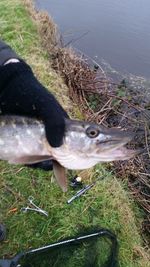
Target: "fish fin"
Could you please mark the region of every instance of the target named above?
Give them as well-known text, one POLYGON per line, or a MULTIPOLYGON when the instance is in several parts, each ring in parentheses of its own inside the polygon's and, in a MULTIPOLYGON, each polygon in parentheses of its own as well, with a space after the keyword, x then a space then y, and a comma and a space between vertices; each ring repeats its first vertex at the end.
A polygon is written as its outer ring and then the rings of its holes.
POLYGON ((46 155, 34 155, 32 156, 24 156, 17 158, 9 160, 9 163, 16 164, 31 164, 41 162, 46 160, 50 160, 51 158, 50 156, 46 155))
POLYGON ((61 188, 63 192, 66 192, 67 190, 67 180, 65 168, 58 163, 58 162, 53 160, 53 168, 56 179, 58 184, 61 188))

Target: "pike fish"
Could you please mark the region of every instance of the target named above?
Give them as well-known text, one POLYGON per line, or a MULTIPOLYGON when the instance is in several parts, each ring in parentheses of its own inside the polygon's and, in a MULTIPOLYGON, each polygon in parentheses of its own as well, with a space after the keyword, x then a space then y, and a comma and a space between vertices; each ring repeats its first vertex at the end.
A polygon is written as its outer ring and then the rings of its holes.
POLYGON ((31 164, 44 161, 45 160, 53 160, 53 168, 56 179, 58 183, 64 192, 67 191, 67 181, 65 169, 84 169, 89 168, 100 162, 108 162, 118 160, 125 160, 129 159, 135 155, 136 151, 128 149, 124 146, 134 137, 132 133, 116 128, 105 128, 104 126, 88 122, 66 119, 65 122, 65 134, 62 145, 56 148, 50 146, 46 138, 45 128, 42 121, 30 118, 19 116, 0 116, 0 160, 4 160, 13 164, 31 164))

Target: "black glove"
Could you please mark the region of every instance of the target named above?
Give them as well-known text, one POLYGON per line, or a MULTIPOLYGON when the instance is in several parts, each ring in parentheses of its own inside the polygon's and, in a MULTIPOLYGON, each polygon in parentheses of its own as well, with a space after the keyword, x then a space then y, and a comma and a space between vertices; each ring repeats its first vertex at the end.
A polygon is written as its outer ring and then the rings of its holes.
POLYGON ((21 59, 19 63, 11 63, 4 65, 0 65, 0 108, 1 114, 11 114, 22 115, 42 119, 45 125, 46 133, 47 138, 51 146, 56 147, 61 145, 65 130, 65 125, 64 118, 69 116, 61 106, 52 94, 45 89, 42 85, 36 78, 33 73, 30 67, 21 59))

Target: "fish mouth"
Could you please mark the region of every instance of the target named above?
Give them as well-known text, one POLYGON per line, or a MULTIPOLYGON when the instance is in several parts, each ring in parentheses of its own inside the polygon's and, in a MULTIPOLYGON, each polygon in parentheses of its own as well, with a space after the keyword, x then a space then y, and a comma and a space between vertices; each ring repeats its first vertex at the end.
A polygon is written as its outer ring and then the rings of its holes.
POLYGON ((114 150, 109 150, 109 149, 106 151, 99 154, 100 160, 99 162, 106 162, 115 161, 124 160, 128 160, 132 158, 138 154, 139 154, 139 151, 135 150, 128 149, 124 146, 121 146, 117 148, 112 149, 114 150))
POLYGON ((100 161, 105 162, 120 160, 127 160, 135 156, 135 155, 139 153, 135 150, 129 149, 125 147, 126 144, 130 142, 133 138, 134 136, 134 132, 124 131, 120 129, 112 128, 111 129, 107 129, 103 135, 101 135, 102 138, 98 140, 97 139, 98 147, 99 151, 100 161))
POLYGON ((111 128, 113 129, 108 129, 100 135, 99 139, 97 140, 97 144, 104 150, 115 150, 121 147, 122 147, 132 140, 134 136, 134 133, 126 131, 122 131, 121 129, 115 129, 111 128))

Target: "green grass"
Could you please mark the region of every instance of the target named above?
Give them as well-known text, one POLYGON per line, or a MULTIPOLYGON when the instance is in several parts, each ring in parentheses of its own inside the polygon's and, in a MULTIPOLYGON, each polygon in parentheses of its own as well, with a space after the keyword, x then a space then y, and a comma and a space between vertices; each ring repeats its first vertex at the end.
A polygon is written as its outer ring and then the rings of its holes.
POLYGON ((25 168, 19 170, 17 167, 7 165, 3 163, 1 166, 3 173, 1 179, 1 204, 0 208, 2 212, 1 215, 1 219, 7 226, 9 232, 7 241, 1 245, 1 254, 9 254, 32 247, 37 247, 59 239, 74 235, 86 228, 94 229, 98 227, 105 227, 115 232, 119 238, 120 250, 120 266, 143 266, 138 264, 141 260, 136 251, 137 249, 141 249, 140 246, 141 241, 136 226, 134 214, 131 208, 131 204, 127 195, 118 181, 112 178, 111 174, 107 174, 104 169, 97 170, 97 175, 105 176, 106 178, 98 183, 94 188, 81 198, 75 201, 71 205, 67 205, 66 201, 75 193, 70 189, 67 194, 63 194, 55 183, 51 183, 50 178, 51 174, 49 172, 37 171, 25 168), (20 211, 20 208, 27 205, 27 200, 30 195, 34 196, 38 205, 49 212, 49 216, 48 218, 35 213, 29 213, 25 214, 20 211), (13 208, 17 208, 17 212, 10 212, 13 208))
MULTIPOLYGON (((106 177, 86 194, 69 205, 65 202, 75 193, 70 187, 66 194, 61 192, 56 183, 51 181, 52 173, 38 170, 34 170, 24 167, 9 165, 4 162, 0 162, 0 221, 6 225, 8 232, 6 241, 0 244, 0 258, 4 255, 9 256, 13 255, 17 252, 22 250, 40 246, 71 236, 76 235, 79 231, 83 231, 87 228, 93 229, 103 227, 107 228, 116 233, 119 241, 119 267, 146 267, 149 265, 148 254, 143 248, 142 239, 139 233, 140 225, 142 216, 138 208, 127 191, 127 186, 118 180, 110 173, 106 171, 104 166, 97 166, 91 171, 87 171, 80 174, 87 179, 86 184, 95 180, 97 176, 106 177), (48 218, 38 214, 30 212, 25 214, 20 211, 20 208, 27 205, 27 200, 30 195, 34 197, 37 204, 50 213, 48 218), (11 211, 16 208, 15 212, 11 211)), ((71 104, 66 94, 67 90, 61 79, 53 72, 47 59, 46 53, 40 45, 40 38, 38 34, 36 23, 34 23, 23 5, 21 0, 0 0, 0 35, 6 41, 22 56, 30 63, 39 79, 55 94, 66 109, 70 110, 71 104)), ((75 253, 75 263, 73 257, 67 258, 65 266, 71 267, 78 266, 85 252, 81 250, 75 253)), ((104 258, 105 245, 99 244, 98 248, 100 252, 99 261, 104 258)), ((68 179, 74 174, 68 172, 68 179)), ((48 267, 47 263, 43 263, 43 267, 48 267)), ((91 247, 93 255, 95 248, 91 247)), ((61 261, 57 266, 63 266, 61 261)))

